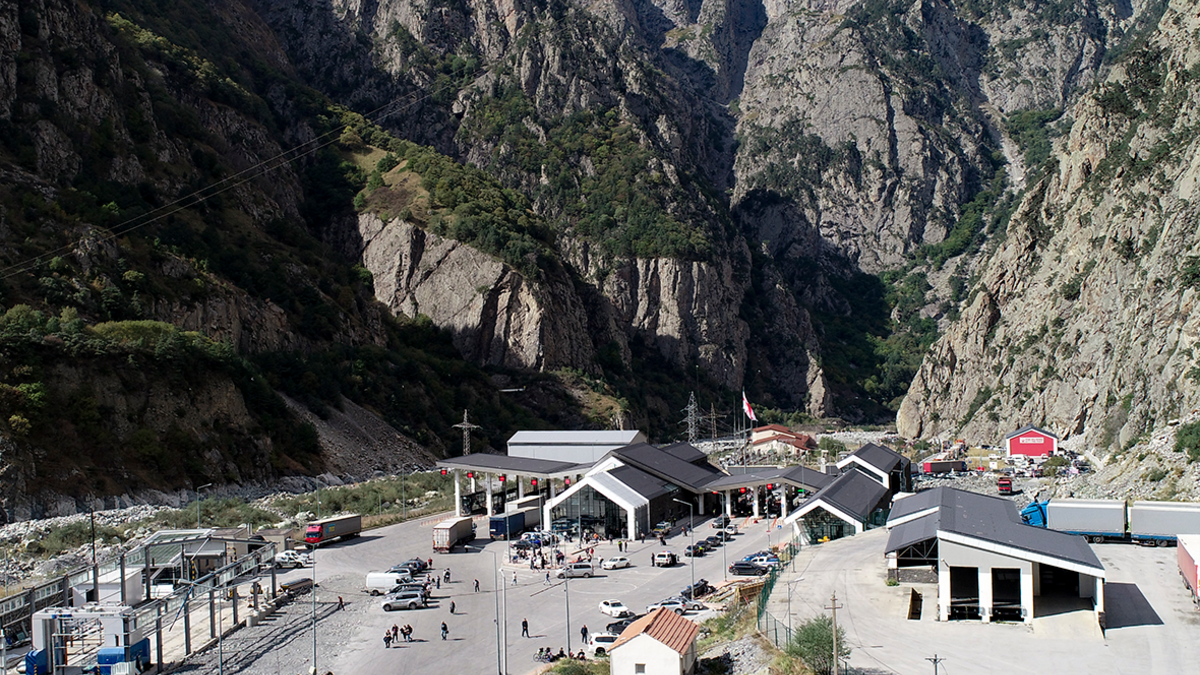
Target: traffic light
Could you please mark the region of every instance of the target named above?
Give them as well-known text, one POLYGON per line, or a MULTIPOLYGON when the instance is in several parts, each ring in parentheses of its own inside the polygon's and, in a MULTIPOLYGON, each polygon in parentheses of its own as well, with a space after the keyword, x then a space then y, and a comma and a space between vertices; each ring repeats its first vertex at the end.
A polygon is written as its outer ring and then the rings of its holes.
POLYGON ((506 481, 506 477, 504 474, 500 474, 502 475, 499 475, 498 479, 500 483, 504 483, 506 481))
POLYGON ((448 473, 446 468, 442 468, 440 471, 440 472, 442 476, 446 476, 447 474, 448 473))
POLYGON ((741 487, 740 489, 740 493, 746 493, 747 489, 745 487, 741 487))
POLYGON ((567 478, 564 478, 564 486, 569 487, 571 483, 571 479, 569 477, 565 477, 567 478))
POLYGON ((531 487, 532 487, 536 489, 538 484, 538 479, 536 478, 531 478, 531 487))
POLYGON ((469 479, 473 479, 474 477, 474 472, 467 472, 467 476, 469 479))
POLYGON ((774 485, 770 483, 768 483, 767 486, 766 486, 769 491, 774 489, 774 485))

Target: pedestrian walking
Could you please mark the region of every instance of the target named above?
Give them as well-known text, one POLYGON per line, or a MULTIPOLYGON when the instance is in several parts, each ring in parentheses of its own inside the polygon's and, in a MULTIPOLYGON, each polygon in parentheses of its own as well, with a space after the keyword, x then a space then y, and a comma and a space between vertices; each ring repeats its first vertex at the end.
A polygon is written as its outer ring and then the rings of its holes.
POLYGON ((344 601, 342 597, 343 596, 338 596, 338 610, 344 610, 344 601))
POLYGON ((544 585, 546 585, 547 586, 551 584, 550 573, 546 571, 544 585))
POLYGON ((450 604, 449 608, 451 615, 455 614, 455 612, 456 606, 454 601, 451 601, 450 604))
POLYGON ((441 626, 441 637, 444 642, 447 638, 449 631, 446 623, 442 621, 441 626))
POLYGON ((530 637, 528 629, 528 623, 527 619, 522 619, 522 637, 526 637, 526 638, 530 637))
POLYGON ((436 587, 436 588, 440 590, 441 582, 441 577, 435 577, 436 587))
POLYGON ((393 640, 397 640, 397 639, 399 633, 399 629, 398 625, 394 624, 391 629, 391 633, 393 640))
POLYGON ((406 625, 402 630, 406 641, 408 642, 412 642, 413 629, 410 625, 406 625))
POLYGON ((385 631, 385 634, 383 638, 384 643, 386 648, 390 648, 392 640, 391 634, 389 631, 385 631))
POLYGON ((447 568, 444 573, 445 581, 446 583, 450 583, 451 579, 451 573, 449 568, 447 568))
POLYGON ((517 585, 517 574, 514 570, 512 581, 512 585, 517 585))
POLYGON ((586 644, 588 640, 588 636, 589 632, 587 626, 583 625, 580 630, 582 640, 586 644))
POLYGON ((477 592, 476 593, 480 591, 480 583, 478 579, 474 579, 474 592, 477 592))

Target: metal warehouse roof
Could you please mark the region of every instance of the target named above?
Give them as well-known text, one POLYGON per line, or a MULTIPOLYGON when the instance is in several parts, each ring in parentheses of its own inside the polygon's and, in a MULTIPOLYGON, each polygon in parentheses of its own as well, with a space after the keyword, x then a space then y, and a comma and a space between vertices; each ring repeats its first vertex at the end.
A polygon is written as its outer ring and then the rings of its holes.
POLYGON ((630 465, 625 465, 609 471, 604 474, 595 474, 593 476, 606 475, 615 479, 648 500, 673 492, 674 486, 650 474, 630 465))
POLYGON ((1004 499, 941 486, 897 502, 897 507, 904 505, 908 512, 923 505, 938 504, 937 511, 897 526, 891 532, 886 551, 890 552, 919 541, 948 533, 965 538, 997 545, 1003 548, 1001 552, 1020 558, 1026 553, 1049 558, 1086 568, 1103 576, 1104 567, 1083 537, 1029 525, 1022 522, 1013 502, 1004 499))
POLYGON ((835 477, 801 466, 791 466, 771 469, 762 469, 748 473, 717 476, 704 487, 709 490, 723 490, 741 487, 750 487, 777 482, 786 482, 803 488, 810 491, 818 491, 833 481, 835 477))
POLYGON ((524 430, 517 432, 508 440, 508 444, 569 445, 604 445, 621 446, 645 440, 645 435, 636 430, 568 430, 538 431, 524 430))

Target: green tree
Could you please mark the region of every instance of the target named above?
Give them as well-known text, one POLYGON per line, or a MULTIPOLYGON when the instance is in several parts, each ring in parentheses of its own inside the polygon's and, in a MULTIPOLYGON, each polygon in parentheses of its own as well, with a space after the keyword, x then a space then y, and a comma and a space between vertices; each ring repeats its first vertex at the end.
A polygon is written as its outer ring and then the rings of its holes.
MULTIPOLYGON (((789 655, 801 659, 816 675, 825 675, 833 671, 833 630, 832 619, 828 616, 822 615, 809 620, 798 627, 786 650, 789 655)), ((837 631, 837 647, 839 658, 844 659, 849 657, 851 650, 847 645, 845 630, 839 627, 837 631)))
POLYGON ((1043 474, 1046 476, 1055 476, 1061 468, 1069 466, 1070 462, 1064 457, 1059 455, 1055 455, 1047 459, 1042 465, 1043 474))

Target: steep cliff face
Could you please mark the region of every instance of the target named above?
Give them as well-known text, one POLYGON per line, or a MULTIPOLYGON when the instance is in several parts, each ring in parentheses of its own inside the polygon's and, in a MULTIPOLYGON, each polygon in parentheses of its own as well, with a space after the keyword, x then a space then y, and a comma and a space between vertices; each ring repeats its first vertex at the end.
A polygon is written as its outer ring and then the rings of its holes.
POLYGON ((897 417, 901 434, 925 437, 952 432, 976 441, 993 440, 1024 423, 1038 424, 1065 437, 1079 437, 1100 453, 1121 448, 1200 404, 1195 353, 1200 324, 1196 310, 1198 269, 1195 188, 1198 175, 1200 98, 1196 67, 1200 53, 1194 34, 1200 22, 1193 3, 1172 2, 1148 42, 1124 57, 1108 79, 1070 110, 1075 121, 1045 177, 1033 186, 983 270, 972 302, 927 356, 897 417))

